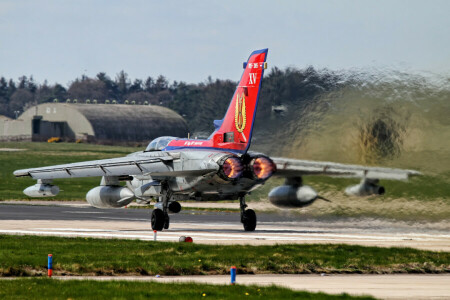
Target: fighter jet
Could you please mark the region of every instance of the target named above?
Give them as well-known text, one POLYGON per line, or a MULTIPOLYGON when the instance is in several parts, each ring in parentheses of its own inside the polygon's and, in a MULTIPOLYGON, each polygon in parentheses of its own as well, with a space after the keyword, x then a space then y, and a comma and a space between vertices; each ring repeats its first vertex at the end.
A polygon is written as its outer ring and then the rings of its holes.
POLYGON ((243 64, 244 71, 234 93, 227 111, 223 119, 214 121, 215 130, 208 139, 190 139, 165 136, 151 141, 145 150, 133 153, 124 157, 18 170, 13 173, 17 177, 31 177, 37 180, 36 184, 25 189, 24 193, 31 197, 56 196, 60 189, 51 182, 55 179, 85 177, 101 177, 100 185, 90 190, 86 196, 87 203, 99 208, 114 208, 126 206, 133 201, 155 201, 151 216, 151 228, 158 231, 169 228, 169 213, 178 213, 182 209, 179 201, 188 200, 206 201, 239 200, 241 221, 245 231, 254 231, 257 224, 257 218, 253 209, 247 209, 245 196, 274 176, 285 177, 285 184, 271 190, 268 196, 269 201, 276 206, 284 208, 297 208, 306 206, 321 198, 313 188, 302 183, 302 177, 309 175, 321 175, 354 177, 361 178, 360 184, 346 188, 346 193, 360 196, 385 193, 385 189, 379 185, 379 179, 406 180, 409 176, 420 175, 418 171, 352 165, 281 158, 272 158, 266 155, 249 151, 264 71, 267 69, 267 60, 268 48, 253 52, 243 64))

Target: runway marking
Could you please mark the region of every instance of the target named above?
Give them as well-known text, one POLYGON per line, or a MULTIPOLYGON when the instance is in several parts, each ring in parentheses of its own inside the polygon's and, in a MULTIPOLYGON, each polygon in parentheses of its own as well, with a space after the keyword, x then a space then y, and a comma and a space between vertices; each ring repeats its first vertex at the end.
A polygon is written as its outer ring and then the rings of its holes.
POLYGON ((118 220, 135 221, 145 221, 150 222, 150 218, 146 219, 134 218, 125 218, 109 217, 98 217, 99 219, 103 219, 118 220))
MULTIPOLYGON (((41 235, 63 236, 82 237, 94 237, 117 238, 119 237, 124 238, 133 238, 143 240, 153 240, 153 234, 146 235, 118 234, 87 233, 75 232, 65 232, 62 235, 60 232, 44 231, 20 230, 0 230, 0 233, 26 234, 41 235)), ((242 239, 236 238, 234 235, 234 238, 221 239, 219 240, 216 238, 198 238, 194 235, 195 240, 210 241, 242 241, 242 239)), ((174 241, 178 241, 178 239, 171 236, 165 236, 160 233, 158 236, 158 240, 174 241)), ((324 239, 326 238, 318 239, 303 238, 300 240, 311 241, 333 241, 333 239, 324 239)), ((273 237, 264 240, 299 240, 297 239, 285 239, 273 237)), ((262 239, 261 237, 258 239, 262 239)))
POLYGON ((56 231, 60 231, 64 232, 64 231, 83 232, 121 232, 121 230, 117 229, 118 230, 112 229, 89 229, 71 228, 33 228, 36 230, 56 231))
MULTIPOLYGON (((318 234, 298 234, 297 236, 269 235, 247 234, 236 234, 218 233, 203 233, 188 231, 177 231, 173 232, 167 231, 158 233, 158 240, 177 241, 177 237, 185 235, 194 237, 196 240, 213 241, 232 241, 255 240, 280 241, 338 241, 345 237, 347 241, 357 242, 392 241, 403 241, 405 237, 375 236, 363 236, 343 234, 332 234, 323 236, 318 234)), ((100 237, 109 238, 134 238, 144 240, 148 240, 153 239, 153 234, 150 230, 147 234, 132 234, 137 231, 130 230, 123 234, 124 230, 107 229, 77 228, 35 228, 35 230, 0 230, 0 233, 10 233, 45 235, 74 236, 100 237)), ((427 241, 436 240, 431 238, 416 238, 416 240, 427 241)))
POLYGON ((201 223, 189 222, 175 223, 174 221, 174 224, 179 225, 185 224, 189 225, 207 227, 215 227, 220 226, 231 227, 235 227, 239 225, 236 225, 236 222, 224 223, 218 223, 220 222, 213 223, 213 221, 209 222, 211 223, 201 223))
MULTIPOLYGON (((153 234, 149 235, 136 235, 114 234, 92 233, 67 232, 64 232, 64 236, 75 236, 79 237, 83 236, 102 237, 108 237, 115 238, 119 237, 128 238, 136 238, 149 240, 147 239, 153 239, 153 234)), ((63 236, 60 232, 44 231, 22 230, 0 230, 0 233, 15 233, 24 234, 47 235, 56 235, 63 236)), ((165 237, 158 235, 158 239, 167 239, 169 238, 165 237)))
POLYGON ((62 211, 62 213, 80 214, 103 214, 106 212, 94 211, 62 211))

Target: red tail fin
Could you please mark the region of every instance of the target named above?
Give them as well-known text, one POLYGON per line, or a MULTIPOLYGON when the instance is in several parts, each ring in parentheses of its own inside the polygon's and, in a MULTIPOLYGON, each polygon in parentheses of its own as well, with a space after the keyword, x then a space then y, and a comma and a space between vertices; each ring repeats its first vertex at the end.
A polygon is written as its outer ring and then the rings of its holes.
POLYGON ((234 94, 229 107, 223 119, 214 121, 215 131, 208 140, 200 140, 178 139, 172 140, 164 150, 170 150, 184 148, 223 149, 241 153, 245 153, 248 149, 250 145, 255 117, 264 70, 267 67, 265 62, 267 57, 268 49, 254 51, 250 56, 248 61, 244 63, 244 72, 234 94))
POLYGON ((246 152, 250 145, 252 135, 254 120, 256 113, 264 70, 267 66, 266 61, 268 49, 261 49, 263 50, 254 51, 250 56, 248 60, 244 65, 244 72, 234 94, 229 107, 223 119, 223 120, 213 122, 217 129, 212 136, 213 142, 215 147, 223 149, 237 150, 240 152, 246 152))

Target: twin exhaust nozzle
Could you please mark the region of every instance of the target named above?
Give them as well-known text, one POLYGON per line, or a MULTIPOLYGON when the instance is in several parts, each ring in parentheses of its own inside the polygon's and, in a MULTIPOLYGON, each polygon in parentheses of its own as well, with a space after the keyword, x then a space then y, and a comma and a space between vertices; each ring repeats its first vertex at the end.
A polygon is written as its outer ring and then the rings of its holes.
POLYGON ((259 156, 251 157, 250 160, 244 158, 244 160, 234 156, 227 156, 220 160, 218 163, 220 167, 219 174, 223 179, 228 180, 236 180, 242 177, 244 177, 256 180, 266 180, 271 177, 276 170, 276 166, 273 161, 269 158, 263 155, 259 156), (245 161, 249 161, 246 164, 245 161))

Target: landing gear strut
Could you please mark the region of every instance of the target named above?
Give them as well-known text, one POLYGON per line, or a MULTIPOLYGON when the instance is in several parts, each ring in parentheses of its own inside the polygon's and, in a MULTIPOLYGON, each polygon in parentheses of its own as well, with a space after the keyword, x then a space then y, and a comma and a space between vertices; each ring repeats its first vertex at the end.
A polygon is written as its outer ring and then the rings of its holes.
POLYGON ((170 219, 168 213, 169 201, 172 197, 172 193, 170 189, 168 188, 167 184, 163 184, 162 186, 163 190, 160 201, 162 202, 162 210, 158 208, 155 208, 152 212, 151 221, 151 225, 153 230, 161 231, 164 229, 168 229, 170 224, 170 219))
POLYGON ((243 223, 244 230, 247 231, 254 231, 256 227, 257 221, 256 215, 253 209, 246 209, 247 207, 244 196, 239 196, 240 203, 241 223, 243 223))

